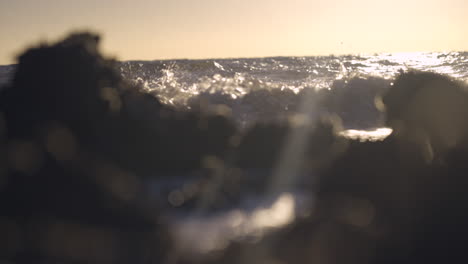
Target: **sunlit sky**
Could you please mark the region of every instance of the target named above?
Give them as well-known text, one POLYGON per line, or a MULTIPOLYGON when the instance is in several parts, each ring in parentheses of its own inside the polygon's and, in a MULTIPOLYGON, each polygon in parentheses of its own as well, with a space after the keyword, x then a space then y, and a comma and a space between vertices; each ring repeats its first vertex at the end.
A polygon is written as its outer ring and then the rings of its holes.
POLYGON ((145 60, 179 58, 211 58, 320 55, 358 53, 468 50, 468 1, 464 0, 255 0, 40 0, 0 0, 0 64, 15 63, 15 56, 26 47, 42 40, 56 40, 74 29, 91 29, 103 35, 103 51, 122 60, 145 60))

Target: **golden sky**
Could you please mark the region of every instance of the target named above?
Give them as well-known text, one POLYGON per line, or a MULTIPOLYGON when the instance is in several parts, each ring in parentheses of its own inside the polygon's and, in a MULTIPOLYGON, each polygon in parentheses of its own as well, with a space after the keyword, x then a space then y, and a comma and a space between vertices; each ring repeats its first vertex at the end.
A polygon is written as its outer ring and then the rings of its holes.
POLYGON ((55 40, 73 29, 91 29, 102 34, 104 52, 121 60, 145 60, 179 58, 210 58, 321 55, 355 53, 468 50, 468 1, 464 0, 131 0, 0 0, 0 64, 14 63, 16 54, 29 45, 35 44, 42 40, 55 40))

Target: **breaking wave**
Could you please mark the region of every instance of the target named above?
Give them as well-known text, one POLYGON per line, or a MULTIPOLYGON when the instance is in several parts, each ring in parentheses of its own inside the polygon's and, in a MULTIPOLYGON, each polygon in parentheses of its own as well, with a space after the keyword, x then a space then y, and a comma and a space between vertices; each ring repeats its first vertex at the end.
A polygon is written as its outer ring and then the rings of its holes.
MULTIPOLYGON (((287 118, 298 113, 298 108, 304 96, 312 96, 318 114, 335 115, 341 118, 344 127, 348 129, 375 129, 382 126, 383 115, 376 100, 392 83, 394 78, 399 72, 414 69, 445 74, 464 81, 468 81, 468 52, 441 52, 427 53, 392 53, 368 55, 329 56, 307 57, 282 57, 260 58, 193 60, 138 61, 127 61, 119 63, 118 69, 123 77, 130 82, 135 83, 157 97, 162 103, 182 109, 194 109, 231 115, 240 127, 248 127, 256 121, 269 121, 287 118)), ((8 83, 15 68, 14 65, 0 66, 0 86, 8 83)))
POLYGON ((342 119, 345 128, 364 129, 379 127, 382 123, 382 115, 375 105, 375 98, 385 91, 399 72, 411 69, 430 71, 446 74, 464 80, 468 80, 468 52, 450 52, 448 53, 400 53, 352 56, 290 57, 257 58, 245 59, 193 60, 153 61, 129 61, 120 63, 120 72, 128 80, 138 84, 149 92, 157 96, 163 103, 186 109, 200 109, 231 114, 241 127, 245 127, 259 120, 266 121, 274 119, 282 119, 297 113, 298 106, 305 94, 316 97, 314 102, 318 104, 318 109, 324 113, 337 115, 342 119))

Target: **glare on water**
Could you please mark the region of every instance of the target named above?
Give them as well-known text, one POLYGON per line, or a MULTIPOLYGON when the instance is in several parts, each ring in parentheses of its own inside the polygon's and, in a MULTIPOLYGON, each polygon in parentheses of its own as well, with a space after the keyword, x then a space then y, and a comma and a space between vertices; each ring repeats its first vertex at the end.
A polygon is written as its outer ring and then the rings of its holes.
POLYGON ((351 129, 342 131, 340 134, 345 137, 350 139, 364 141, 378 141, 383 140, 393 132, 394 131, 390 128, 377 128, 379 129, 368 131, 370 130, 357 130, 351 129))

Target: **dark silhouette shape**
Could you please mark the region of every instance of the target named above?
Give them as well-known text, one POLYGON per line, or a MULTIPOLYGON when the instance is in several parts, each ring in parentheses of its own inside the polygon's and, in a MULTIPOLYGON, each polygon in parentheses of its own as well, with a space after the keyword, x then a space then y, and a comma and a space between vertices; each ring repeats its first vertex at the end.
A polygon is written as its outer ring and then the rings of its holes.
POLYGON ((386 106, 387 116, 387 124, 393 128, 398 137, 407 141, 412 141, 420 145, 436 156, 441 156, 448 150, 466 145, 466 135, 468 131, 468 126, 466 121, 468 117, 468 108, 467 103, 468 97, 466 85, 447 76, 426 72, 409 71, 408 73, 402 74, 395 80, 394 85, 384 97, 383 101, 386 106))
POLYGON ((288 227, 266 236, 259 242, 253 245, 246 242, 236 242, 219 258, 214 257, 212 262, 244 263, 247 259, 257 262, 269 260, 291 263, 307 262, 334 263, 434 263, 465 260, 467 247, 465 241, 468 236, 468 212, 464 209, 468 199, 466 190, 467 152, 465 141, 468 135, 465 131, 464 122, 458 124, 465 116, 467 103, 466 86, 443 75, 411 71, 400 74, 384 96, 388 125, 396 131, 383 141, 371 142, 348 141, 348 147, 326 166, 322 167, 320 181, 315 187, 316 204, 310 216, 297 220, 288 227), (458 135, 456 144, 444 144, 446 136, 444 129, 449 129, 450 135, 458 135), (434 147, 431 156, 425 144, 428 140, 434 147), (432 105, 445 105, 448 109, 435 109, 432 105), (455 104, 449 105, 451 99, 455 104))
POLYGON ((121 147, 115 155, 106 155, 112 139, 124 140, 126 126, 134 122, 123 113, 121 98, 128 89, 113 69, 113 61, 103 58, 97 51, 98 36, 85 33, 73 35, 52 46, 43 45, 28 51, 21 56, 11 85, 2 91, 0 102, 2 117, 2 170, 2 184, 0 190, 0 229, 12 230, 1 242, 15 245, 1 248, 6 250, 3 257, 16 263, 47 262, 59 261, 65 263, 119 263, 157 261, 164 258, 165 249, 170 243, 166 230, 158 225, 158 210, 151 210, 139 202, 145 195, 140 193, 141 181, 130 169, 132 161, 119 163, 119 157, 126 148, 122 140, 111 142, 121 147))

